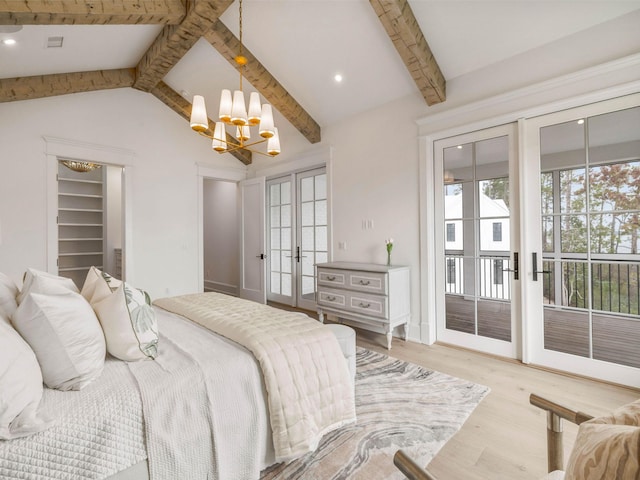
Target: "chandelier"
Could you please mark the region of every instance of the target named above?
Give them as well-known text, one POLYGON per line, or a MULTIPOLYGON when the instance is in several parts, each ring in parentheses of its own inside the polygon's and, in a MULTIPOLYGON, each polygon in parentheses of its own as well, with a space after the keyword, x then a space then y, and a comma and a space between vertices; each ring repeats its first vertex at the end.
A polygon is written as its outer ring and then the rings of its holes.
POLYGON ((230 90, 224 88, 221 93, 218 120, 216 121, 212 136, 209 132, 209 121, 203 96, 195 95, 193 99, 190 123, 191 128, 198 133, 212 140, 212 149, 219 153, 230 152, 242 149, 263 155, 272 156, 280 154, 280 146, 278 130, 274 125, 272 109, 271 105, 267 103, 261 105, 259 94, 255 92, 250 93, 249 110, 246 109, 244 93, 242 89, 242 69, 247 62, 247 58, 243 55, 242 0, 239 0, 239 54, 234 58, 239 72, 239 90, 235 90, 232 97, 230 90), (250 129, 253 126, 258 126, 259 139, 252 141, 250 129), (231 137, 227 137, 226 125, 235 127, 235 134, 237 141, 231 137), (254 149, 254 147, 266 142, 266 152, 254 149))
POLYGON ((102 167, 100 166, 102 165, 84 161, 68 160, 62 160, 61 163, 68 168, 73 171, 80 172, 82 173, 91 171, 102 167))

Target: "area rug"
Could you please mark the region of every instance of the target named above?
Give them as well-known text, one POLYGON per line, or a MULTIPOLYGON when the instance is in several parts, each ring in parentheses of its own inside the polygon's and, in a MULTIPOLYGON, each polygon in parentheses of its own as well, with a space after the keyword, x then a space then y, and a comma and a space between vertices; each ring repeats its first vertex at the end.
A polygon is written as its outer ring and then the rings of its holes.
POLYGON ((381 480, 406 478, 393 466, 393 456, 400 447, 422 466, 427 465, 440 449, 460 428, 475 408, 490 391, 487 387, 437 372, 366 349, 357 348, 356 399, 357 423, 325 435, 317 450, 289 464, 277 464, 264 471, 260 480, 381 480))

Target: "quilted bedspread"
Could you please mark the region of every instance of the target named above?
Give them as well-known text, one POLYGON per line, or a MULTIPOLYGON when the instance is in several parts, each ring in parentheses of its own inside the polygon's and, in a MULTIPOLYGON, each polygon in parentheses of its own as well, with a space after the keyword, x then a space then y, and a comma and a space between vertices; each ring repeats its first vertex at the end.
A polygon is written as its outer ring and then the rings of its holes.
POLYGON ((270 419, 277 462, 290 461, 316 449, 321 437, 328 432, 355 421, 354 393, 346 362, 336 339, 328 327, 299 313, 287 312, 264 305, 217 293, 206 293, 159 299, 153 303, 166 310, 183 316, 245 347, 252 352, 262 369, 267 391, 270 419))
POLYGON ((105 478, 129 467, 147 458, 144 440, 143 415, 140 397, 133 378, 125 363, 114 359, 108 359, 99 381, 94 382, 79 391, 59 391, 45 388, 41 408, 56 421, 51 428, 27 437, 6 441, 0 441, 0 478, 37 480, 50 479, 88 479, 105 478))

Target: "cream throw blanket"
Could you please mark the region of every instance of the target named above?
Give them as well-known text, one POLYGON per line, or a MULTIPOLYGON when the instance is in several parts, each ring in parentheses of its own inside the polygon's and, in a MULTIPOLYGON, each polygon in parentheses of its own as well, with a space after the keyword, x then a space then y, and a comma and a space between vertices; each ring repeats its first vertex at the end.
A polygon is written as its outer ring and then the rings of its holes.
POLYGON ((355 408, 353 387, 345 360, 337 340, 328 327, 308 317, 292 312, 287 312, 253 302, 217 293, 204 293, 155 300, 154 304, 166 310, 183 316, 213 331, 242 345, 251 351, 261 366, 267 391, 271 425, 277 462, 290 461, 316 449, 321 437, 328 432, 355 421, 355 408))

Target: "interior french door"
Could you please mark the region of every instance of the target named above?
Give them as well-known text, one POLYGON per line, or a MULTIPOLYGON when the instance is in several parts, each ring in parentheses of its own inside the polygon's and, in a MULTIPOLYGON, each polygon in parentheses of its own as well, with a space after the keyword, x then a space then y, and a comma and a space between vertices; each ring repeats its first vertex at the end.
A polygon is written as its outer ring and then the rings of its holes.
POLYGON ((436 235, 437 269, 437 340, 510 357, 517 357, 519 341, 519 261, 517 248, 519 240, 518 191, 515 132, 515 125, 507 125, 437 141, 434 145, 435 171, 436 221, 439 227, 436 235))
POLYGON ((315 310, 315 264, 328 261, 328 215, 326 174, 325 167, 272 179, 267 182, 268 230, 268 299, 277 302, 310 310, 315 310))
POLYGON ((528 120, 523 129, 526 148, 523 175, 530 180, 524 187, 523 203, 527 217, 524 253, 532 261, 527 286, 529 321, 527 328, 530 348, 525 360, 534 363, 623 384, 640 386, 640 220, 640 94, 564 111, 528 120))

